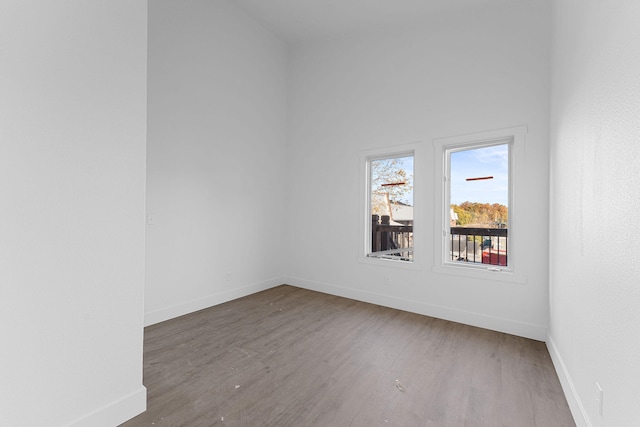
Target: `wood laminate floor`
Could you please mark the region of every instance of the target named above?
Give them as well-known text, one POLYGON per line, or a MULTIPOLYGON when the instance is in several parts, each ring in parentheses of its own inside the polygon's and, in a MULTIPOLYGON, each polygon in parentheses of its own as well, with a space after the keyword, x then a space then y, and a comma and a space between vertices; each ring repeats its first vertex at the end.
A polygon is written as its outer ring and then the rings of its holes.
POLYGON ((540 342, 288 286, 281 286, 146 328, 144 347, 144 383, 148 390, 148 411, 122 425, 126 427, 153 426, 276 426, 280 427, 331 426, 390 426, 403 427, 426 426, 554 427, 575 426, 545 344, 540 342))

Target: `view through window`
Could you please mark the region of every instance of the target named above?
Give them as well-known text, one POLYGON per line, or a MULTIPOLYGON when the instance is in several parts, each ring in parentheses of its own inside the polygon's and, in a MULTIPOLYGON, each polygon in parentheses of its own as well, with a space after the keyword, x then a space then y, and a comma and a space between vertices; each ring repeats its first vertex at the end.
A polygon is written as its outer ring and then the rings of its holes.
POLYGON ((509 248, 508 232, 509 226, 509 143, 485 146, 473 146, 449 150, 449 205, 450 227, 449 256, 451 261, 482 264, 493 266, 509 266, 508 256, 509 248))
POLYGON ((372 257, 405 261, 413 261, 413 222, 414 218, 413 185, 414 154, 401 154, 401 155, 370 159, 369 164, 371 231, 371 247, 368 256, 372 257))

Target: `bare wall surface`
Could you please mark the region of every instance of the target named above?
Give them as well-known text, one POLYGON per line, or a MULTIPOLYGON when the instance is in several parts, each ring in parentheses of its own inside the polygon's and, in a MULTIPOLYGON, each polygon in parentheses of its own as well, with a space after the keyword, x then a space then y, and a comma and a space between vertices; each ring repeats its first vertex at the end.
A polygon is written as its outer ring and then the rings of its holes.
POLYGON ((284 195, 284 173, 286 129, 286 50, 284 45, 230 2, 197 0, 181 1, 158 0, 149 3, 148 146, 147 236, 146 324, 154 323, 218 303, 280 283, 282 251, 284 244, 284 221, 287 216, 284 195))
POLYGON ((554 3, 551 134, 550 319, 550 341, 558 370, 578 425, 591 426, 635 426, 640 418, 640 365, 638 357, 640 353, 640 294, 639 289, 640 263, 634 255, 634 243, 640 233, 637 216, 640 206, 638 191, 640 184, 640 43, 640 2, 629 0, 611 2, 564 0, 554 3), (603 391, 602 412, 597 401, 597 382, 603 391))
POLYGON ((142 384, 146 81, 146 1, 114 0, 106 2, 59 1, 0 2, 0 289, 0 426, 114 426, 145 410, 146 391, 142 384))
POLYGON ((287 163, 289 200, 288 247, 297 249, 286 254, 286 270, 290 283, 543 340, 546 335, 548 304, 547 232, 548 220, 549 8, 547 2, 519 2, 511 5, 442 15, 419 26, 337 41, 297 46, 291 55, 289 158, 287 163), (433 273, 434 210, 441 208, 434 195, 434 139, 521 125, 527 125, 525 181, 515 190, 524 201, 519 220, 526 221, 525 252, 526 283, 495 282, 433 273), (360 245, 358 228, 364 200, 358 154, 364 150, 418 142, 416 164, 415 194, 423 209, 415 214, 422 244, 417 270, 380 267, 357 262, 360 245), (390 285, 384 285, 384 275, 390 276, 390 285))

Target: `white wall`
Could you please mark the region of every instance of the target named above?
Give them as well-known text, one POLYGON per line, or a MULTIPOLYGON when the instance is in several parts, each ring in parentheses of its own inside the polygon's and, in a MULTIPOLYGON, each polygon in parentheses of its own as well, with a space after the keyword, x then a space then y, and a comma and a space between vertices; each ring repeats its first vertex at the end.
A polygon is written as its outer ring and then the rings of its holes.
POLYGON ((636 254, 636 242, 640 233, 640 225, 637 219, 640 208, 640 100, 640 3, 634 0, 623 0, 605 3, 597 0, 564 0, 555 2, 554 17, 552 97, 550 271, 550 348, 578 426, 635 426, 640 421, 640 309, 640 262, 636 254), (599 415, 595 382, 600 382, 604 393, 603 417, 599 415))
POLYGON ((148 171, 147 212, 153 216, 153 224, 147 226, 146 324, 151 324, 279 284, 282 271, 281 252, 284 247, 284 175, 286 132, 286 51, 285 46, 226 0, 211 1, 205 0, 153 0, 149 5, 148 142, 148 171))
POLYGON ((146 86, 146 1, 118 0, 94 2, 63 1, 0 2, 0 337, 0 426, 115 426, 145 409, 146 391, 142 383, 146 86))
POLYGON ((464 10, 454 15, 441 16, 416 28, 394 29, 342 40, 300 46, 292 51, 290 97, 290 135, 288 151, 289 201, 288 244, 287 279, 292 284, 540 339, 546 336, 548 305, 548 129, 549 6, 544 2, 518 2, 506 7, 464 10), (436 138, 500 129, 520 125, 528 126, 526 146, 526 180, 516 191, 525 199, 521 219, 526 220, 526 284, 486 281, 433 273, 434 211, 434 189, 432 141, 436 138), (416 220, 422 232, 423 254, 418 271, 374 266, 358 262, 359 240, 358 228, 363 200, 358 153, 362 150, 419 142, 424 146, 415 166, 422 169, 424 179, 415 183, 416 197, 423 197, 426 207, 416 220), (382 276, 392 276, 391 286, 384 286, 382 276))

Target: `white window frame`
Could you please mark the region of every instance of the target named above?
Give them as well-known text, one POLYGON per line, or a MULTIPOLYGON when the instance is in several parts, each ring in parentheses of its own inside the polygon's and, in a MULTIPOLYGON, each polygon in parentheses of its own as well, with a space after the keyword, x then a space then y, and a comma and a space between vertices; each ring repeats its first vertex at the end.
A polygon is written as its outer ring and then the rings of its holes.
POLYGON ((518 195, 524 192, 525 162, 525 136, 527 132, 526 125, 498 130, 444 138, 434 139, 434 179, 435 185, 434 258, 433 271, 437 273, 517 283, 526 283, 524 255, 524 214, 518 195), (450 239, 450 187, 447 181, 450 174, 450 152, 509 143, 509 204, 508 234, 509 243, 508 266, 499 266, 451 261, 447 243, 450 239))
POLYGON ((423 259, 421 252, 423 227, 422 220, 417 217, 421 211, 421 197, 418 196, 423 183, 422 168, 418 164, 420 144, 417 143, 363 151, 359 153, 360 175, 361 206, 360 214, 359 240, 360 244, 358 255, 359 262, 366 264, 416 270, 422 269, 423 259), (414 219, 413 226, 413 261, 399 260, 368 256, 371 252, 371 177, 370 162, 374 160, 407 156, 413 156, 414 163, 413 192, 414 219))

